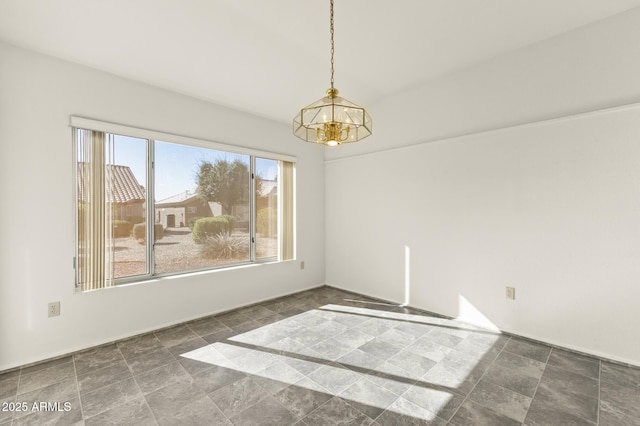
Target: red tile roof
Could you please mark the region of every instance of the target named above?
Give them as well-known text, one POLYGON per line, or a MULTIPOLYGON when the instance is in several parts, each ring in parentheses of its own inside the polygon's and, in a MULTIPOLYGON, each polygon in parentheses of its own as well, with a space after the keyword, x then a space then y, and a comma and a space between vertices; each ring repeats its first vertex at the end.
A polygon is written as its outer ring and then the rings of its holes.
MULTIPOLYGON (((113 203, 126 203, 134 201, 144 201, 146 197, 144 187, 140 185, 131 170, 128 166, 114 165, 107 165, 106 181, 107 191, 107 201, 113 203)), ((78 190, 78 199, 86 202, 87 194, 86 185, 89 179, 88 172, 88 163, 82 162, 78 162, 78 166, 77 170, 78 176, 77 180, 78 190)))

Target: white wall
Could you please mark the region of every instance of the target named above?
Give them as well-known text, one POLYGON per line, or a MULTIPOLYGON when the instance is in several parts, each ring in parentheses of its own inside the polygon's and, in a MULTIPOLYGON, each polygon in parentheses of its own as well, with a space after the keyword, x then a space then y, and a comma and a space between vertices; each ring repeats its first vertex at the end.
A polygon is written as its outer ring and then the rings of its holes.
POLYGON ((640 366, 639 296, 640 262, 640 107, 485 133, 479 131, 640 101, 640 49, 640 8, 437 80, 374 105, 372 112, 379 132, 357 146, 327 152, 326 174, 327 284, 401 302, 405 301, 405 246, 410 247, 410 305, 457 317, 461 295, 502 330, 640 366), (505 300, 505 286, 516 287, 516 301, 505 300), (435 140, 391 151, 387 148, 435 140), (413 106, 422 106, 423 115, 411 113, 413 106), (462 133, 471 136, 444 139, 462 133))
POLYGON ((596 110, 604 108, 640 102, 640 50, 637 45, 640 38, 640 7, 527 47, 437 79, 366 106, 373 118, 373 134, 360 144, 351 144, 326 152, 326 159, 339 158, 494 129, 596 110))
POLYGON ((0 198, 0 230, 0 370, 17 366, 245 304, 324 284, 324 169, 322 148, 300 143, 292 135, 288 126, 236 112, 190 98, 6 45, 0 44, 0 198), (305 260, 305 269, 301 271, 297 261, 197 274, 186 277, 162 279, 146 283, 83 294, 74 294, 73 253, 72 147, 69 120, 70 114, 133 126, 297 156, 297 251, 299 260, 305 260), (60 300, 62 316, 47 319, 47 302, 60 300))
POLYGON ((402 303, 405 299, 405 246, 410 248, 410 305, 457 318, 461 295, 500 329, 566 347, 640 365, 640 339, 638 301, 640 297, 640 166, 640 106, 627 110, 510 129, 330 162, 326 166, 327 188, 327 284, 402 303), (505 299, 505 286, 516 287, 516 301, 505 299))

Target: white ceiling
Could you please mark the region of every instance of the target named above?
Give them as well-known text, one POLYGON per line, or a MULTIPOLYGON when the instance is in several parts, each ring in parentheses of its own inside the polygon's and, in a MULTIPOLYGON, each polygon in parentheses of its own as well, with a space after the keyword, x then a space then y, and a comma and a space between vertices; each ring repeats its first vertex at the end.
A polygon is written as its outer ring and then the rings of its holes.
MULTIPOLYGON (((133 79, 287 123, 300 108, 323 96, 329 84, 329 0, 0 0, 0 40, 133 79)), ((406 90, 443 75, 638 6, 640 0, 370 0, 335 0, 336 86, 346 98, 366 106, 396 92, 406 90)))

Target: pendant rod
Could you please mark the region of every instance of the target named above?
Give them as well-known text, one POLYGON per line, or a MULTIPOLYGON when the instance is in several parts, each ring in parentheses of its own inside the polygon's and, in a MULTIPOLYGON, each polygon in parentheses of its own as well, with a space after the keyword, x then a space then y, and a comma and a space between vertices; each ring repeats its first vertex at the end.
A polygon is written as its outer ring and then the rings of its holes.
POLYGON ((334 89, 334 0, 330 0, 330 30, 331 52, 331 89, 334 89))

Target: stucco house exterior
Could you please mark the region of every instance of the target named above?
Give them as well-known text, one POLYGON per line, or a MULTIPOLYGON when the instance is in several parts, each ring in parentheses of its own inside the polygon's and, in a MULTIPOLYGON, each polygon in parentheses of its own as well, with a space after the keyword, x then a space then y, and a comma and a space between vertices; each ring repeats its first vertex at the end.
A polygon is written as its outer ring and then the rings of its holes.
MULTIPOLYGON (((187 190, 180 193, 158 201, 155 204, 155 223, 162 223, 165 228, 170 227, 183 227, 189 225, 189 221, 193 218, 216 216, 222 215, 222 208, 221 204, 214 202, 205 202, 200 199, 195 190, 187 190)), ((262 180, 256 206, 257 210, 267 207, 275 207, 277 204, 277 181, 271 180, 262 180)), ((240 204, 233 206, 231 214, 235 216, 237 220, 237 225, 241 226, 243 223, 248 222, 250 213, 248 204, 240 204)))
POLYGON ((162 223, 165 228, 170 227, 181 227, 188 226, 189 222, 192 218, 203 217, 218 216, 222 214, 222 208, 220 204, 213 202, 204 202, 198 196, 195 190, 186 190, 186 191, 158 201, 155 204, 155 223, 162 223))

